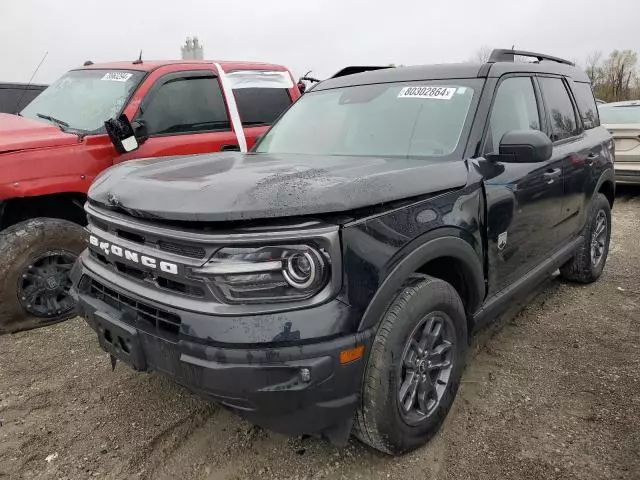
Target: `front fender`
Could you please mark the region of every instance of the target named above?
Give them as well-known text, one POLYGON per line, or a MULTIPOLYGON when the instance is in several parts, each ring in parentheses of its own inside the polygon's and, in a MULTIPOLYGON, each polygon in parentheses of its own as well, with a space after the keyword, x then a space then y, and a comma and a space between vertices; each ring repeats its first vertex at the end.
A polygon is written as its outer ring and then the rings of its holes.
POLYGON ((375 326, 381 318, 383 313, 391 302, 399 290, 409 277, 427 263, 438 258, 447 257, 453 257, 460 261, 464 269, 463 274, 468 287, 470 300, 468 308, 472 312, 478 309, 485 296, 485 286, 484 273, 481 260, 470 243, 459 236, 459 231, 455 229, 445 228, 426 234, 406 247, 400 254, 400 258, 391 269, 380 286, 366 309, 359 326, 358 331, 363 331, 375 326))

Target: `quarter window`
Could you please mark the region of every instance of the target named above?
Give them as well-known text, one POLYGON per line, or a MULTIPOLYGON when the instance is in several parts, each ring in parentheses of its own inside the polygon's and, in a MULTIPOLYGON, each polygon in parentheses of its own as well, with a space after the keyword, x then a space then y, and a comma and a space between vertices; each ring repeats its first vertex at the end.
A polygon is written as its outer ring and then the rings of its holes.
POLYGON ((219 84, 215 77, 193 77, 191 78, 179 78, 171 80, 161 86, 155 93, 148 104, 143 110, 141 117, 146 122, 149 135, 173 134, 210 131, 230 130, 230 123, 228 118, 225 104, 219 84))
POLYGON ((577 83, 573 83, 573 91, 582 120, 585 129, 591 129, 600 125, 597 108, 592 90, 588 83, 577 83))
POLYGON ((555 142, 577 135, 580 131, 573 106, 563 79, 557 78, 541 77, 539 79, 545 102, 551 123, 551 140, 555 142))
POLYGON ((285 88, 241 88, 233 90, 238 110, 243 126, 267 125, 271 125, 292 103, 288 90, 285 88))
POLYGON ((491 113, 488 135, 486 143, 485 153, 497 153, 499 149, 499 143, 505 133, 514 130, 541 130, 541 124, 537 102, 531 77, 511 77, 502 81, 498 88, 491 113))

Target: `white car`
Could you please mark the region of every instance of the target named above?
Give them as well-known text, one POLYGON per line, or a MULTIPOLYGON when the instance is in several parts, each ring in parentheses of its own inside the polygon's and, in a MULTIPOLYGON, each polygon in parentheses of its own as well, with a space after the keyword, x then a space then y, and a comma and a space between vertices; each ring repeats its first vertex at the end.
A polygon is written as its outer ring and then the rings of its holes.
POLYGON ((631 183, 640 184, 640 100, 602 104, 598 106, 601 124, 607 128, 613 136, 615 141, 615 164, 616 182, 621 183, 631 183))

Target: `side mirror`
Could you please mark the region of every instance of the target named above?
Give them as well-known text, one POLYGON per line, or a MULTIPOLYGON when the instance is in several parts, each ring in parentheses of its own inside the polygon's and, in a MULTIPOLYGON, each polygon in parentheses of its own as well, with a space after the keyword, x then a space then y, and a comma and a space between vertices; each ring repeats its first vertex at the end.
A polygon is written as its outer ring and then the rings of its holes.
POLYGON ((550 159, 552 155, 553 147, 551 140, 545 133, 537 130, 514 130, 505 133, 500 141, 499 148, 499 154, 493 157, 498 161, 506 163, 539 163, 544 162, 550 159))
POLYGON ((121 114, 119 117, 110 119, 105 122, 105 127, 108 134, 117 151, 122 154, 132 152, 139 148, 139 143, 134 131, 134 128, 125 115, 121 114))
POLYGON ((148 132, 147 125, 144 120, 132 121, 131 125, 133 129, 136 138, 139 144, 143 143, 147 140, 148 136, 148 132))

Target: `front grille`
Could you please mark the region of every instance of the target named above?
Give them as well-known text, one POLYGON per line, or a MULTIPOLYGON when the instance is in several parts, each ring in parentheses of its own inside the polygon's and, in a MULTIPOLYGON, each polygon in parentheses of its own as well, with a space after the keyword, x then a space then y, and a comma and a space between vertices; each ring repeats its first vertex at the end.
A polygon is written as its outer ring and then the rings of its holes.
POLYGON ((159 247, 161 250, 179 255, 197 259, 202 259, 206 256, 206 252, 204 248, 200 247, 178 244, 171 242, 163 241, 159 241, 159 247))
POLYGON ((88 218, 91 224, 103 231, 107 232, 111 232, 123 239, 142 245, 157 246, 161 250, 170 253, 190 258, 199 259, 204 259, 207 255, 205 248, 198 246, 168 241, 149 238, 143 233, 134 232, 118 227, 111 229, 108 224, 92 215, 89 215, 88 218))
POLYGON ((178 335, 180 329, 181 321, 180 316, 138 301, 119 293, 112 289, 91 278, 88 288, 88 294, 92 297, 104 302, 119 311, 124 313, 125 321, 129 315, 137 322, 143 322, 156 328, 174 335, 178 335))
POLYGON ((180 281, 166 278, 159 275, 155 275, 150 272, 121 262, 111 261, 101 254, 93 250, 89 250, 90 255, 106 267, 110 267, 120 273, 126 276, 139 281, 147 281, 153 283, 159 288, 194 297, 205 297, 205 291, 201 286, 184 283, 180 281))

